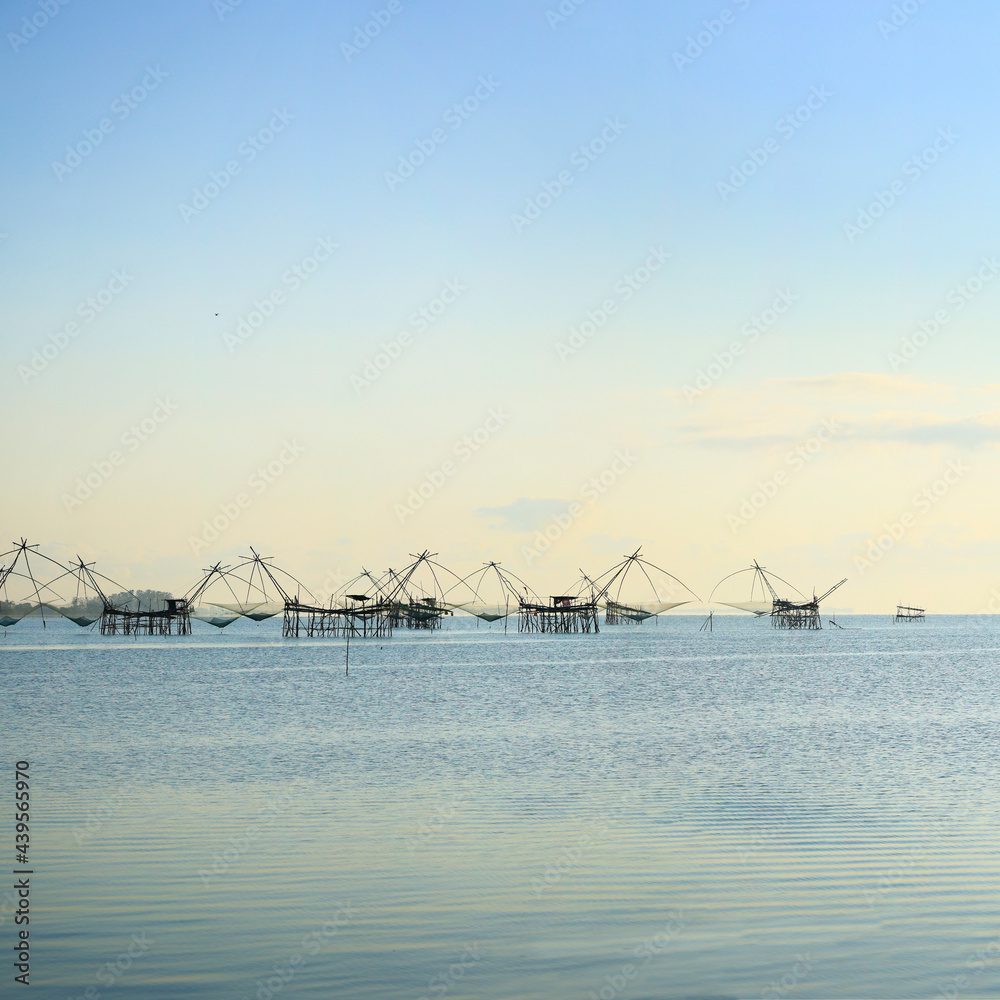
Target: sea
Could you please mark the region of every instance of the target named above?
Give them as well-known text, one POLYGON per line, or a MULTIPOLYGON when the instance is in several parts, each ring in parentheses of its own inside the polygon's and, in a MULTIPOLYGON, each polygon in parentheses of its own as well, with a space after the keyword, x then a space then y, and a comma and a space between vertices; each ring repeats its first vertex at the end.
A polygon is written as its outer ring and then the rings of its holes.
POLYGON ((764 617, 716 615, 710 632, 698 616, 666 615, 639 625, 603 626, 598 634, 536 635, 456 616, 434 631, 397 630, 390 638, 351 640, 314 640, 281 638, 281 620, 240 621, 220 632, 199 621, 186 637, 105 637, 62 620, 26 619, 0 636, 0 731, 5 749, 0 798, 6 873, 0 886, 1 995, 60 1000, 342 998, 346 1000, 533 1000, 679 998, 1000 998, 1000 620, 989 616, 929 616, 925 621, 894 625, 889 616, 839 616, 820 631, 776 631, 764 617), (17 861, 14 810, 18 761, 30 789, 27 852, 17 861), (28 935, 29 990, 16 980, 22 930, 28 935), (29 882, 27 922, 18 922, 18 882, 29 882))

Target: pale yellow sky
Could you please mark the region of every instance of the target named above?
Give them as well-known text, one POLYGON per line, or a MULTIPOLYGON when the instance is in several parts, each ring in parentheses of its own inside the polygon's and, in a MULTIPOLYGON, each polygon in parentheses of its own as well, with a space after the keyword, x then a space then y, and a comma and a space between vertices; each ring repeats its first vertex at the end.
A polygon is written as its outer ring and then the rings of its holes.
POLYGON ((720 577, 756 559, 805 591, 822 591, 846 575, 850 580, 831 600, 831 608, 889 612, 899 599, 942 612, 980 611, 1000 585, 995 506, 1000 432, 1000 386, 987 383, 967 390, 910 376, 844 373, 817 378, 775 379, 752 385, 718 385, 689 402, 682 391, 619 393, 614 407, 599 413, 580 406, 566 447, 546 432, 546 401, 486 402, 450 438, 429 422, 425 435, 400 425, 398 446, 386 447, 388 423, 373 426, 368 448, 316 426, 302 433, 265 434, 235 450, 254 454, 250 464, 211 460, 219 440, 198 433, 197 415, 172 401, 152 419, 163 418, 134 450, 119 442, 122 463, 89 470, 98 487, 76 504, 75 477, 49 480, 61 502, 44 506, 14 491, 5 497, 5 520, 56 557, 79 553, 124 585, 185 591, 211 561, 233 559, 252 545, 319 592, 353 576, 362 565, 378 571, 428 547, 461 576, 495 558, 542 594, 563 591, 584 571, 594 577, 640 545, 646 558, 674 573, 705 600, 720 577))

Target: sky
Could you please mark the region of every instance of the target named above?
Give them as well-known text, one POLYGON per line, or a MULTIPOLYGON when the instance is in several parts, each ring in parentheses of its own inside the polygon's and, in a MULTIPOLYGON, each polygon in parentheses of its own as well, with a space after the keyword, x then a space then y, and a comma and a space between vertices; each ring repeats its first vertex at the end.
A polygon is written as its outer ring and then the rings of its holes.
POLYGON ((5 412, 0 528, 60 558, 79 553, 122 584, 184 592, 208 565, 256 549, 320 592, 428 549, 461 576, 494 559, 548 595, 638 549, 706 599, 720 578, 756 560, 808 593, 846 578, 830 609, 890 613, 898 600, 943 612, 1000 611, 1000 548, 995 499, 1000 482, 999 279, 997 6, 984 0, 645 2, 511 0, 502 4, 197 0, 144 4, 16 0, 0 14, 0 88, 4 101, 0 190, 1 390, 5 412))

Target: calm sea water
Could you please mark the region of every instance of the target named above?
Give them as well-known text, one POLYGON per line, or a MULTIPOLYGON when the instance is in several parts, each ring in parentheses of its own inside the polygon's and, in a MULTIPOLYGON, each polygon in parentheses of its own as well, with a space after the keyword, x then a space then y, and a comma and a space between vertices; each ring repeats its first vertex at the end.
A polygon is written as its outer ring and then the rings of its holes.
MULTIPOLYGON (((1000 997, 1000 621, 944 616, 900 626, 883 618, 843 617, 844 630, 777 633, 766 620, 720 617, 712 634, 685 616, 578 636, 524 636, 453 619, 442 631, 352 642, 350 676, 344 676, 344 643, 282 640, 277 621, 167 639, 106 639, 63 622, 24 621, 0 639, 0 723, 7 765, 0 783, 0 821, 12 831, 13 760, 29 759, 32 777, 32 996, 39 998, 471 998, 807 998, 1000 997)), ((13 923, 6 914, 2 926, 4 994, 13 996, 13 923)))

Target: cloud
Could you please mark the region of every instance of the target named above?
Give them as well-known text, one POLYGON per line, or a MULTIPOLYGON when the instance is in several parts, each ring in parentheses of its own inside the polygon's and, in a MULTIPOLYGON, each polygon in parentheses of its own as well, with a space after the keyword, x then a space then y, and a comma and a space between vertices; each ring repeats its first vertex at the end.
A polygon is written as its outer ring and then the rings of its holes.
POLYGON ((476 509, 475 513, 480 516, 493 519, 499 522, 490 526, 513 532, 534 532, 551 517, 556 514, 565 513, 571 501, 557 498, 519 498, 511 503, 495 507, 484 507, 476 509))
POLYGON ((883 426, 859 424, 855 427, 847 429, 849 436, 859 440, 886 442, 895 441, 914 444, 950 444, 969 447, 1000 443, 1000 410, 967 418, 953 419, 920 416, 898 422, 886 422, 883 426))
POLYGON ((726 449, 761 448, 798 445, 816 433, 823 422, 838 428, 833 438, 837 443, 896 444, 919 446, 949 445, 966 448, 1000 444, 1000 391, 994 384, 963 388, 942 383, 921 381, 912 375, 848 372, 812 377, 772 379, 752 387, 715 387, 695 406, 687 407, 675 429, 682 443, 698 447, 726 449))
POLYGON ((828 393, 839 395, 875 396, 883 400, 888 396, 901 395, 953 395, 958 391, 957 387, 943 383, 919 381, 915 376, 866 372, 843 372, 826 375, 791 378, 776 378, 768 380, 765 385, 767 391, 782 389, 802 390, 814 395, 820 393, 828 393))
MULTIPOLYGON (((987 391, 996 393, 1000 386, 986 385, 967 389, 944 383, 922 381, 912 375, 854 371, 815 376, 769 378, 752 385, 735 385, 723 382, 707 389, 701 397, 696 397, 696 408, 705 406, 714 407, 737 403, 745 405, 749 402, 773 402, 777 399, 791 401, 802 395, 812 401, 829 398, 840 399, 868 399, 884 403, 891 397, 931 397, 954 398, 961 393, 987 391)), ((689 405, 683 388, 663 390, 662 395, 689 405)))
POLYGON ((794 424, 776 428, 757 423, 732 426, 709 424, 689 425, 681 433, 688 443, 702 446, 727 449, 760 448, 797 445, 810 438, 824 424, 833 431, 826 439, 835 442, 857 442, 874 444, 951 445, 959 447, 974 447, 1000 443, 1000 410, 970 417, 952 418, 937 415, 888 412, 859 417, 841 414, 819 420, 796 420, 794 424))

